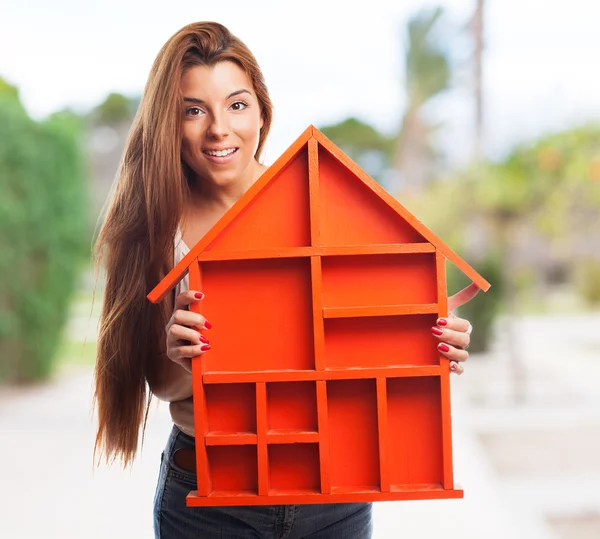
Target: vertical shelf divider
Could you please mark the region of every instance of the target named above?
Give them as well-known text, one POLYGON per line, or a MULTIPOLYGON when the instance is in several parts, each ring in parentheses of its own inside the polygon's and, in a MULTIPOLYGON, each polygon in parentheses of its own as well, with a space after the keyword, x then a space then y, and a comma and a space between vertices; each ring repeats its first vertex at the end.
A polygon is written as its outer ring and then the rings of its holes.
POLYGON ((390 479, 388 455, 388 418, 387 395, 387 378, 377 378, 376 385, 377 401, 379 445, 380 473, 380 484, 381 492, 390 492, 390 479))
POLYGON ((310 225, 311 245, 314 247, 321 245, 320 230, 320 199, 319 176, 318 151, 318 144, 315 138, 310 138, 308 142, 308 164, 309 186, 310 212, 310 225))
POLYGON ((258 382, 256 385, 256 401, 257 423, 257 447, 258 469, 258 496, 264 496, 268 495, 270 489, 268 456, 267 437, 267 395, 265 382, 258 382))
POLYGON ((326 381, 320 380, 316 382, 317 386, 317 400, 318 420, 319 442, 320 468, 321 490, 321 494, 331 494, 331 472, 330 459, 329 436, 328 406, 327 401, 327 392, 326 381))
MULTIPOLYGON (((197 487, 199 496, 208 496, 212 491, 212 483, 210 477, 208 458, 205 442, 205 438, 208 432, 208 417, 206 401, 206 395, 204 390, 203 377, 206 370, 206 362, 197 358, 192 358, 193 403, 196 438, 202 442, 196 444, 197 487)), ((189 267, 189 281, 191 290, 202 291, 203 287, 200 262, 196 259, 189 267)), ((196 312, 200 309, 200 305, 196 302, 191 305, 192 312, 196 312)))
MULTIPOLYGON (((451 411, 450 378, 449 360, 440 355, 440 370, 441 410, 443 465, 443 482, 442 484, 444 489, 454 489, 452 453, 451 411)), ((437 291, 438 313, 438 317, 448 317, 448 311, 447 285, 446 272, 446 258, 438 249, 436 252, 436 265, 438 289, 437 291)))
POLYGON ((325 357, 324 329, 322 285, 322 268, 320 256, 311 256, 311 263, 312 302, 313 312, 314 355, 315 361, 315 367, 316 371, 323 371, 325 367, 324 355, 325 357))

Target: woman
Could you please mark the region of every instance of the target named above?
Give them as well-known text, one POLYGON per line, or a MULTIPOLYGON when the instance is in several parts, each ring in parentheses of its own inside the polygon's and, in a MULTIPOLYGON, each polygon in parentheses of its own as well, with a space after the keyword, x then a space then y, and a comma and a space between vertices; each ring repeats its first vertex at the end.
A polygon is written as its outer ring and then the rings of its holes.
MULTIPOLYGON (((106 266, 106 289, 100 328, 95 392, 100 420, 95 447, 110 460, 121 459, 126 466, 135 458, 141 426, 143 431, 152 395, 169 402, 174 425, 163 455, 155 502, 155 536, 162 539, 272 537, 323 538, 366 538, 371 536, 371 504, 350 504, 213 508, 185 508, 185 495, 196 487, 193 463, 186 457, 194 447, 190 358, 210 352, 209 340, 191 326, 210 331, 210 322, 187 309, 192 302, 201 301, 203 291, 189 290, 183 280, 171 301, 152 306, 145 295, 225 213, 267 168, 258 161, 271 125, 272 107, 261 71, 250 50, 224 27, 216 23, 195 23, 182 28, 163 47, 155 60, 128 140, 114 196, 96 246, 97 261, 106 266)), ((433 337, 440 340, 439 350, 450 359, 453 372, 461 373, 469 338, 467 321, 451 316, 432 328, 433 337)), ((476 292, 473 288, 450 300, 451 306, 476 292)))

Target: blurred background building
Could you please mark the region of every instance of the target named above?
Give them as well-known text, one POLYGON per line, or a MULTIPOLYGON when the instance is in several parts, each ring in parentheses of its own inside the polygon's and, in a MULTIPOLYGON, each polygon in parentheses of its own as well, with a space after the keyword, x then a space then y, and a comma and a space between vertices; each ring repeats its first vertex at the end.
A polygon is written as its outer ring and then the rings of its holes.
MULTIPOLYGON (((150 428, 143 458, 131 474, 102 470, 90 477, 93 423, 89 418, 96 325, 102 298, 102 278, 95 279, 89 252, 122 155, 124 145, 152 61, 165 40, 184 24, 197 20, 221 21, 249 45, 262 67, 276 108, 264 162, 270 165, 309 124, 315 125, 492 283, 492 288, 459 310, 475 327, 466 375, 453 381, 457 476, 466 492, 465 501, 377 504, 374 537, 434 537, 507 537, 586 539, 600 537, 600 175, 600 80, 595 73, 600 4, 574 0, 567 5, 533 0, 372 1, 357 8, 342 1, 289 3, 272 1, 238 2, 207 6, 185 0, 171 5, 133 0, 80 4, 72 0, 20 3, 10 0, 0 3, 0 430, 3 462, 14 463, 1 475, 0 526, 11 537, 80 537, 93 518, 97 536, 140 538, 150 536, 150 506, 161 447, 168 428, 168 414, 160 407, 150 428), (55 499, 32 502, 31 492, 40 488, 55 499), (26 518, 31 508, 43 502, 42 519, 26 518)), ((449 268, 450 293, 468 284, 449 268)))

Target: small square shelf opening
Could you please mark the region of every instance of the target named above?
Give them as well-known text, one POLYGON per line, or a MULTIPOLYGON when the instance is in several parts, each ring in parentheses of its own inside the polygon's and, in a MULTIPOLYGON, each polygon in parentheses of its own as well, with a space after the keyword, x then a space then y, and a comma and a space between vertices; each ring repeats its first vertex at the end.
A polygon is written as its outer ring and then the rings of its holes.
POLYGON ((210 337, 212 349, 205 359, 208 372, 258 372, 268 370, 299 370, 314 369, 313 330, 313 318, 311 296, 310 258, 283 258, 275 259, 237 260, 202 263, 203 287, 210 292, 202 302, 202 312, 211 323, 210 337), (269 343, 262 346, 258 344, 261 340, 269 343))
POLYGON ((241 434, 256 433, 256 393, 255 384, 217 384, 204 386, 206 394, 206 404, 208 416, 208 429, 210 434, 241 434))
POLYGON ((421 254, 373 255, 346 257, 348 256, 330 256, 322 258, 323 272, 323 302, 325 308, 355 307, 391 305, 436 304, 437 298, 436 262, 434 252, 421 254))
POLYGON ((325 321, 325 368, 371 367, 439 365, 439 354, 436 348, 436 342, 431 335, 431 327, 435 325, 436 315, 404 315, 400 316, 328 319, 325 321))
POLYGON ((291 493, 298 491, 320 492, 320 480, 319 447, 315 442, 308 444, 292 444, 270 445, 268 451, 270 474, 270 487, 273 494, 282 493, 291 493))
POLYGON ((443 479, 443 452, 441 406, 441 390, 439 377, 424 377, 422 378, 393 378, 387 380, 387 401, 388 421, 390 481, 392 485, 441 484, 443 479))
POLYGON ((240 446, 216 446, 207 448, 210 476, 214 492, 229 492, 237 494, 241 492, 249 494, 258 494, 258 480, 257 447, 250 445, 240 446))
POLYGON ((317 432, 317 415, 316 387, 315 382, 276 382, 267 384, 267 427, 270 432, 290 433, 295 432, 317 432))
POLYGON ((380 488, 380 467, 376 383, 374 379, 327 381, 328 415, 330 441, 331 487, 351 487, 361 489, 380 488))

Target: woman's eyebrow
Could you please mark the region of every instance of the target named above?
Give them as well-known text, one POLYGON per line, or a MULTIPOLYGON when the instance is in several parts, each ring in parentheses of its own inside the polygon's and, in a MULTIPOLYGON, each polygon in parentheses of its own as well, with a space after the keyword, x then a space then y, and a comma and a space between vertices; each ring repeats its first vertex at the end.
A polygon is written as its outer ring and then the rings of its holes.
MULTIPOLYGON (((197 98, 189 97, 184 97, 182 101, 187 102, 198 104, 204 104, 207 103, 203 100, 197 98)), ((245 93, 251 94, 251 92, 247 89, 241 89, 234 92, 233 92, 226 97, 226 101, 227 100, 235 96, 245 93)))

